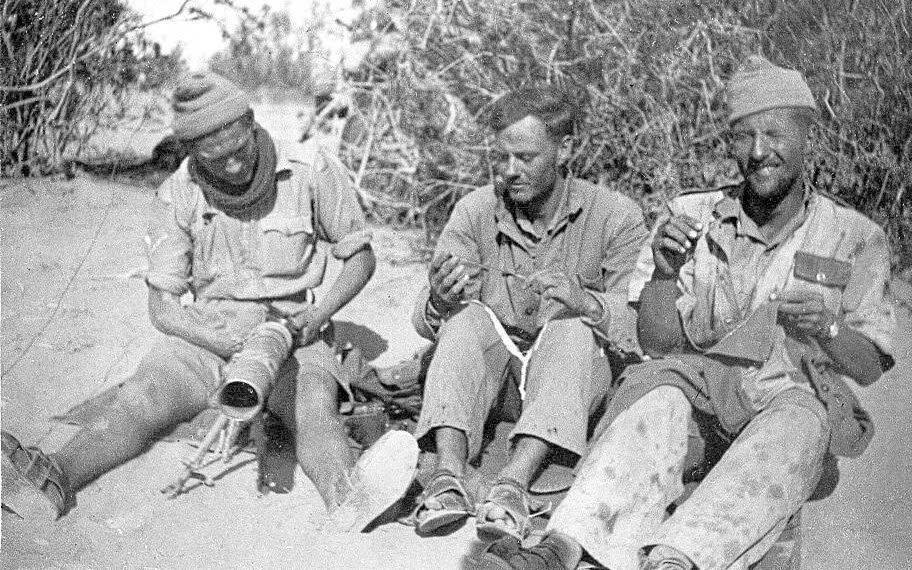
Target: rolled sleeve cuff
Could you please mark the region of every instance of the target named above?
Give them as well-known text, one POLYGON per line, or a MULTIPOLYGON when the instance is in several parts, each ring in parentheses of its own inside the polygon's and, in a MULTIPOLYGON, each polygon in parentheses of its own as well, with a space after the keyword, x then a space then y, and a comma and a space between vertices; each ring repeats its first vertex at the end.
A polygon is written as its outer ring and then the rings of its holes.
POLYGON ((892 308, 884 309, 885 314, 877 316, 880 318, 870 319, 847 316, 844 321, 844 325, 854 330, 868 339, 878 348, 882 355, 889 359, 891 363, 895 362, 894 357, 895 346, 894 345, 894 339, 896 332, 896 326, 895 315, 892 308))
POLYGON ((609 332, 609 326, 611 322, 611 314, 610 305, 604 293, 587 289, 587 292, 597 300, 601 308, 600 315, 597 319, 591 319, 585 316, 581 317, 582 322, 588 326, 592 327, 602 337, 607 339, 609 332))
POLYGON ((412 316, 412 324, 418 334, 422 337, 432 341, 436 340, 437 334, 443 321, 442 317, 429 314, 429 307, 430 289, 426 286, 419 294, 415 304, 412 316))
POLYGON ((340 240, 332 245, 331 250, 332 255, 337 259, 344 260, 349 258, 359 251, 369 246, 372 240, 372 232, 369 230, 361 230, 347 234, 340 240))
POLYGON ((145 279, 148 286, 180 296, 189 291, 189 283, 187 279, 164 273, 160 273, 148 271, 145 279))

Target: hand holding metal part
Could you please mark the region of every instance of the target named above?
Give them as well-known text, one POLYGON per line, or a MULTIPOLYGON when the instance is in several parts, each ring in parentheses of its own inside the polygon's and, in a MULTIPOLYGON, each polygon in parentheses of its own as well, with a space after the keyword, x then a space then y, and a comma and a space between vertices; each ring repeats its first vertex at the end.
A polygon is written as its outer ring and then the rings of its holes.
POLYGON ((225 378, 215 395, 215 403, 219 408, 220 414, 201 443, 195 455, 190 459, 184 461, 184 468, 176 481, 161 491, 170 498, 174 498, 184 492, 187 481, 192 478, 200 480, 207 486, 213 486, 212 478, 200 472, 210 449, 215 442, 215 455, 227 463, 237 449, 237 439, 242 427, 261 413, 270 392, 279 368, 288 357, 294 345, 294 332, 287 320, 267 320, 256 328, 246 340, 242 349, 234 354, 224 369, 225 378))
POLYGON ((455 309, 459 304, 476 296, 480 287, 479 278, 481 271, 477 264, 448 253, 441 253, 434 258, 429 269, 430 300, 435 309, 443 314, 455 309))

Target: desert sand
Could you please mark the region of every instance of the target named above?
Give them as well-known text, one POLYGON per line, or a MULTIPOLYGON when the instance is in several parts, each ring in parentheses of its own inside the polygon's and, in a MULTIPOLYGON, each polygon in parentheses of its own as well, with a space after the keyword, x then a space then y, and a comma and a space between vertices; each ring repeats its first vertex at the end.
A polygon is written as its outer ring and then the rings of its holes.
MULTIPOLYGON (((157 333, 146 315, 144 234, 155 194, 149 189, 83 176, 70 180, 5 181, 0 192, 2 250, 2 425, 26 443, 54 451, 72 435, 74 430, 49 419, 127 377, 157 333)), ((255 490, 256 463, 252 455, 240 454, 229 464, 209 467, 218 480, 213 488, 199 488, 170 501, 158 492, 180 471, 180 460, 192 451, 185 443, 160 442, 139 458, 107 474, 79 494, 78 505, 68 516, 50 525, 33 524, 5 511, 2 516, 2 568, 337 568, 444 569, 465 567, 479 546, 470 524, 447 537, 419 539, 412 529, 392 521, 364 534, 340 534, 324 529, 324 506, 300 469, 291 494, 259 496, 255 490)), ((905 568, 912 559, 912 447, 912 353, 908 310, 901 308, 900 352, 896 368, 871 388, 857 390, 876 420, 878 432, 871 447, 860 459, 841 462, 842 480, 834 496, 805 507, 803 568, 905 568)), ((349 328, 375 365, 386 366, 408 358, 423 344, 409 325, 409 312, 427 270, 413 250, 421 234, 375 228, 375 246, 380 263, 371 284, 338 315, 338 321, 362 326, 349 328)), ((283 111, 258 114, 267 127, 281 132, 283 111)))

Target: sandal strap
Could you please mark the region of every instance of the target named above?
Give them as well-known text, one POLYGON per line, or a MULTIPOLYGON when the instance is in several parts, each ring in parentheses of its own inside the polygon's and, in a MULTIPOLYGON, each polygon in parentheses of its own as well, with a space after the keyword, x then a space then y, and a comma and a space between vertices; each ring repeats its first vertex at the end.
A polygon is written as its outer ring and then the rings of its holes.
POLYGON ((61 516, 75 506, 75 495, 72 491, 69 481, 56 458, 45 453, 37 447, 25 447, 15 438, 4 431, 5 453, 19 474, 30 482, 43 494, 54 503, 61 516))
POLYGON ((428 498, 440 495, 444 493, 454 491, 460 494, 466 504, 467 509, 471 510, 472 502, 471 496, 465 487, 462 478, 454 473, 453 471, 445 468, 437 468, 431 475, 420 497, 421 503, 428 498))
POLYGON ((545 502, 540 500, 536 500, 522 484, 518 480, 507 477, 499 477, 494 483, 491 488, 492 489, 496 486, 501 484, 509 486, 518 491, 523 496, 523 500, 529 512, 529 518, 547 515, 552 510, 553 506, 552 500, 545 502))
POLYGON ((531 512, 530 499, 528 493, 521 483, 515 479, 507 477, 498 477, 491 486, 483 503, 495 503, 505 510, 512 519, 518 528, 524 527, 528 524, 528 520, 531 516, 531 512), (516 509, 516 502, 511 499, 511 495, 520 497, 520 510, 516 509), (506 488, 510 490, 497 492, 498 488, 502 489, 506 488))

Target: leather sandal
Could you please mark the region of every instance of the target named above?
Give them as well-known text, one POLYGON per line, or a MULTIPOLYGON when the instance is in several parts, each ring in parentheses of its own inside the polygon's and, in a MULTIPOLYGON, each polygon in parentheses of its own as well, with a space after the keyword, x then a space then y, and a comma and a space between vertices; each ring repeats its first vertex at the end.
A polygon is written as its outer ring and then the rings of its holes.
POLYGON ((432 474, 424 490, 417 500, 417 504, 412 514, 418 534, 424 535, 432 533, 446 526, 469 517, 474 513, 473 502, 461 478, 448 469, 437 469, 432 474), (426 505, 426 500, 433 498, 443 506, 439 509, 432 508, 426 505))
POLYGON ((531 528, 530 519, 534 516, 545 513, 548 509, 542 509, 537 505, 533 506, 527 491, 519 482, 511 478, 501 477, 494 482, 485 499, 478 507, 476 511, 476 530, 479 539, 486 542, 492 542, 508 536, 521 540, 527 537, 531 528), (508 521, 504 522, 503 519, 491 519, 487 516, 494 505, 506 511, 508 521))
POLYGON ((66 476, 55 459, 34 447, 24 448, 16 437, 2 430, 2 505, 25 519, 51 522, 67 513, 76 503, 75 495, 66 476))

